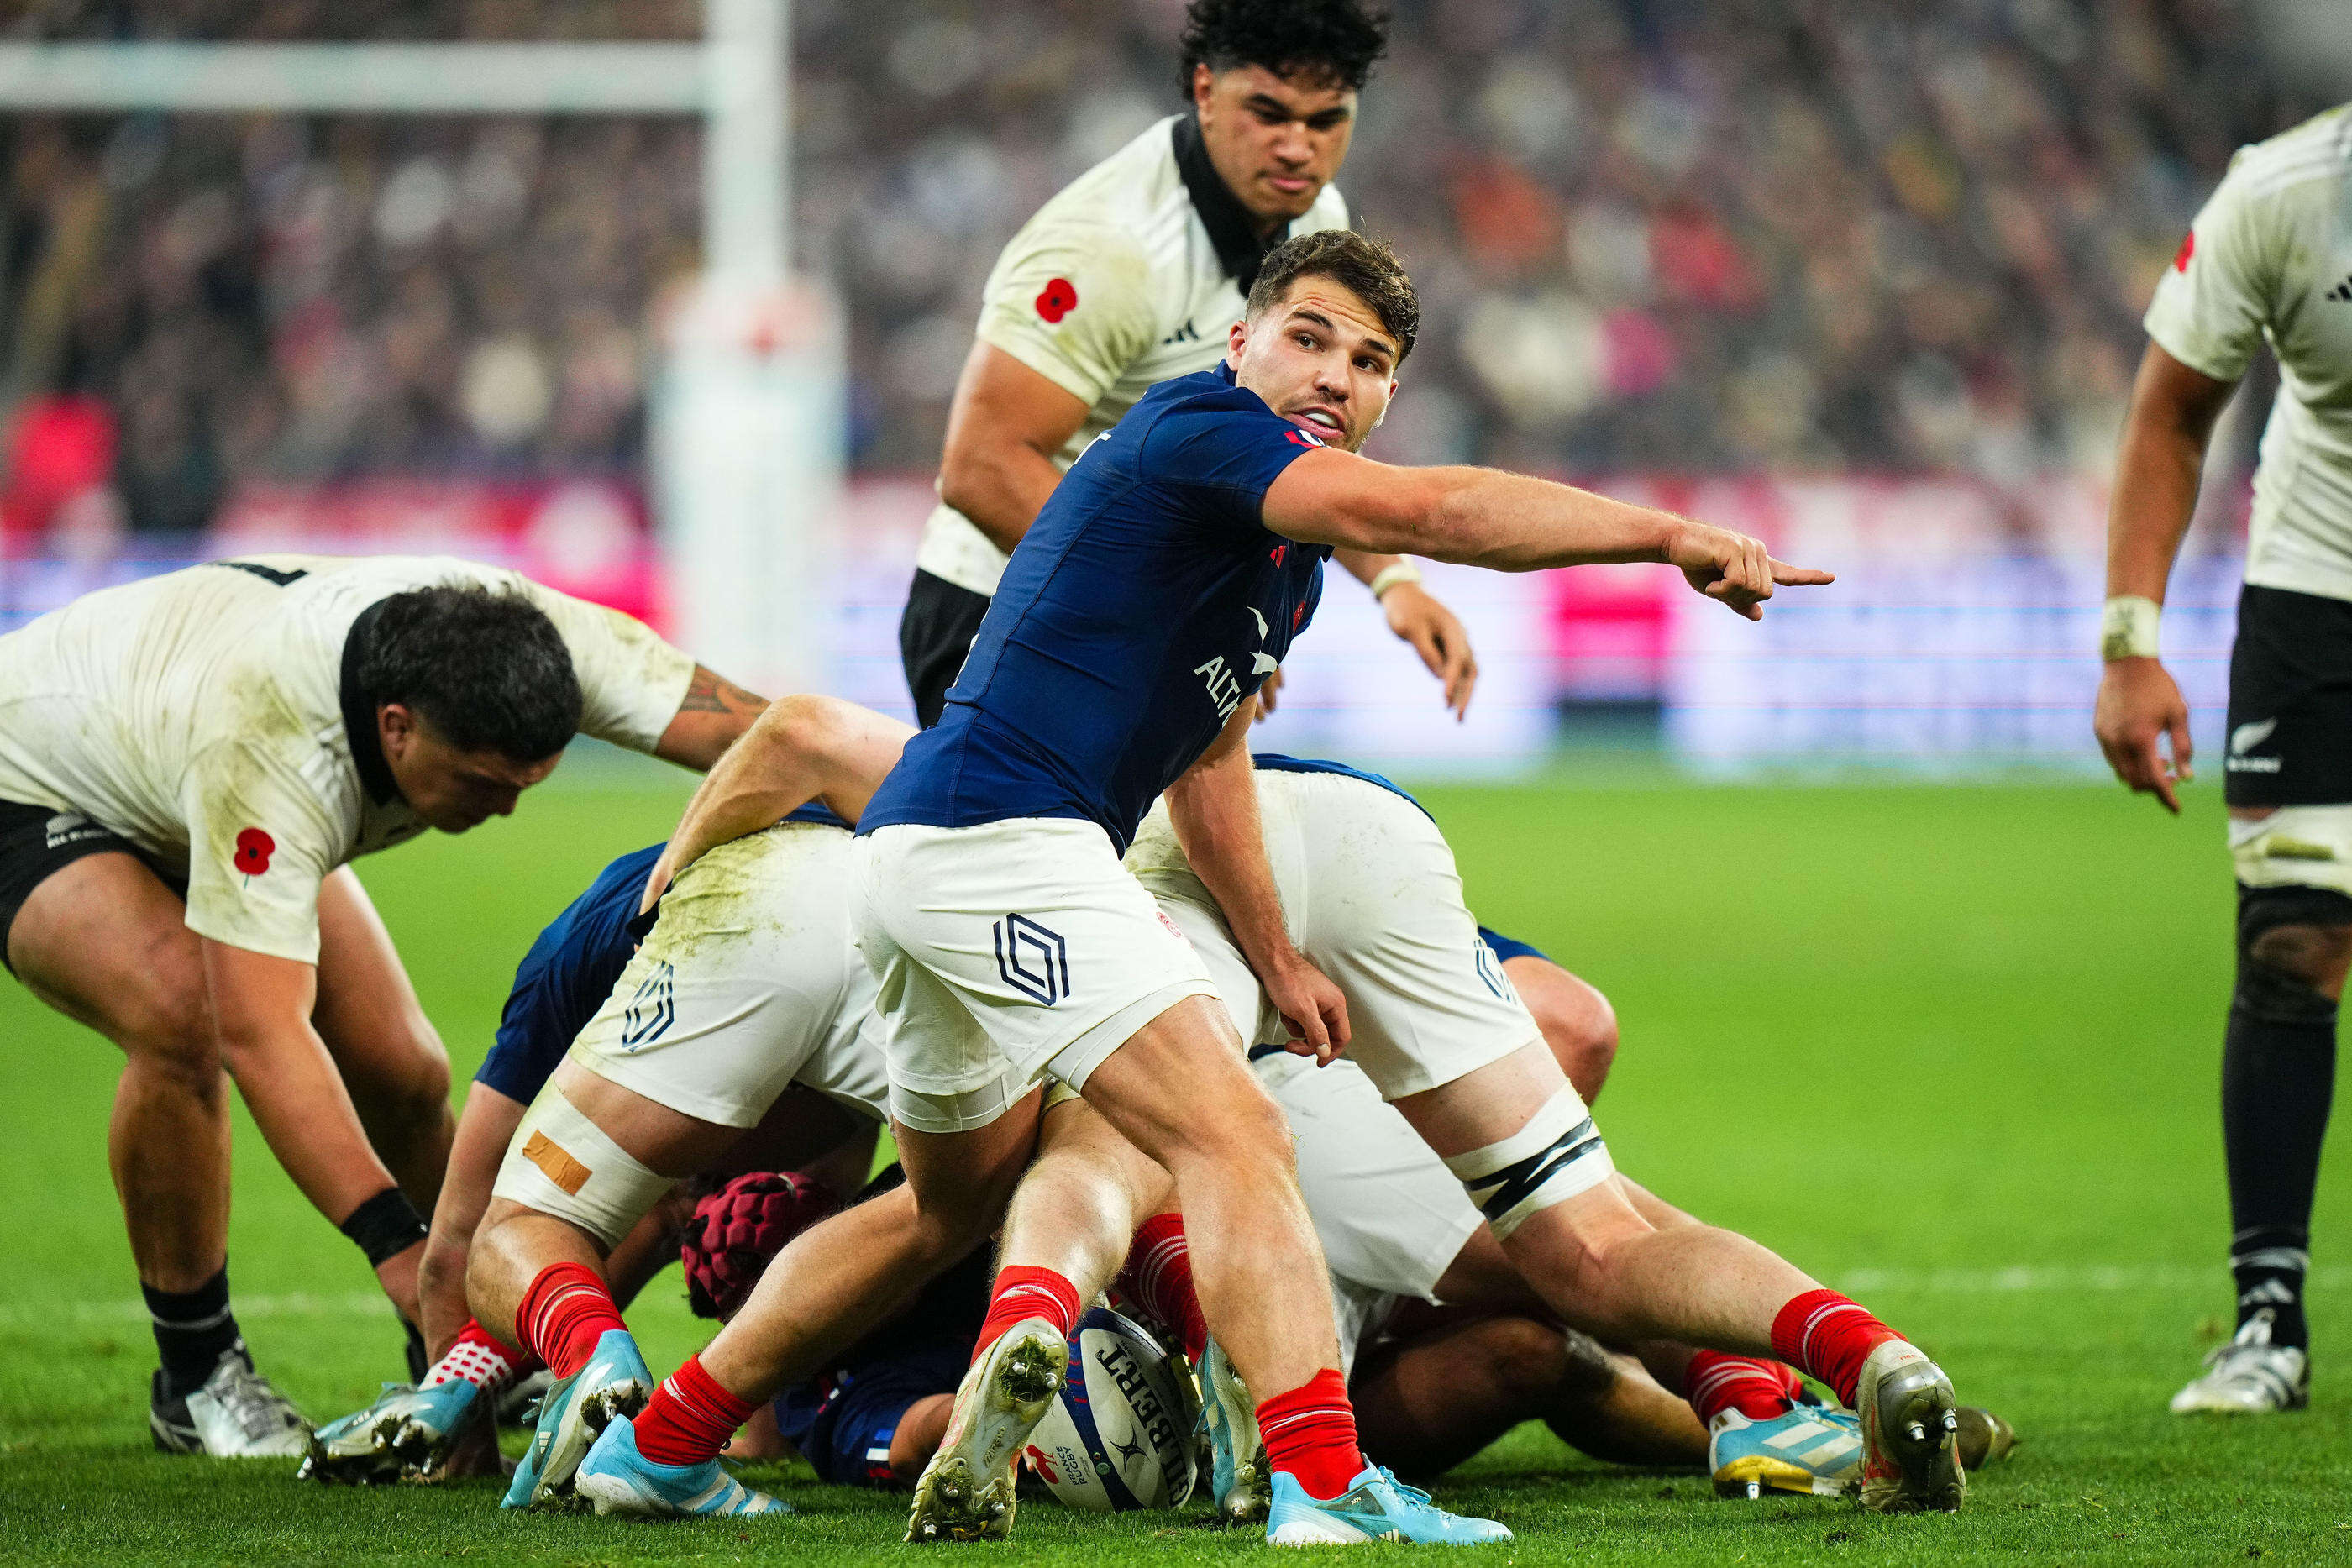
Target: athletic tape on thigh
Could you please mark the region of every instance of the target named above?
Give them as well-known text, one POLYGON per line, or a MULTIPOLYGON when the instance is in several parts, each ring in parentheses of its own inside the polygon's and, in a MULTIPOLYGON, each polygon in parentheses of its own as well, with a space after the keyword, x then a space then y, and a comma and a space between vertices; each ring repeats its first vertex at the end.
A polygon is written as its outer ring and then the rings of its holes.
POLYGON ((2228 832, 2237 882, 2250 888, 2305 887, 2352 894, 2352 805, 2284 806, 2259 821, 2231 819, 2228 832))
POLYGON ((676 1183, 639 1164, 576 1108, 551 1081, 541 1090, 516 1131, 495 1182, 494 1195, 572 1223, 596 1237, 609 1252, 676 1183))
POLYGON ((1572 1089, 1562 1088, 1517 1134, 1495 1144, 1444 1161, 1481 1210, 1497 1239, 1506 1239, 1532 1214, 1595 1186, 1613 1174, 1612 1162, 1588 1111, 1572 1089))

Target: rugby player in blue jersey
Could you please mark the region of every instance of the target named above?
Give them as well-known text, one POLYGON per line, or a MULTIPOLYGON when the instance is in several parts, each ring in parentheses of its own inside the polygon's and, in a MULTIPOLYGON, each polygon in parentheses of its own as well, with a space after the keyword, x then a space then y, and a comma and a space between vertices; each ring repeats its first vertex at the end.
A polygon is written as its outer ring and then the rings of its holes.
MULTIPOLYGON (((856 879, 859 942, 879 982, 894 1118, 914 1202, 937 1237, 979 1235, 1030 1140, 1010 1111, 1026 1082, 1058 1079, 1174 1178, 1207 1319, 1255 1404, 1273 1476, 1267 1539, 1278 1543, 1499 1540, 1501 1525, 1448 1516, 1362 1460, 1340 1372, 1330 1301, 1278 1110, 1247 1070, 1201 959, 1118 863, 1140 819, 1163 790, 1187 850, 1301 1052, 1327 1059, 1348 1043, 1339 992, 1288 943, 1259 836, 1245 734, 1257 689, 1314 610, 1323 557, 1340 544, 1525 570, 1605 560, 1657 560, 1751 619, 1777 585, 1827 582, 1827 574, 1777 563, 1755 539, 1540 481, 1477 469, 1394 469, 1353 455, 1383 413, 1419 317, 1411 285, 1385 248, 1340 230, 1288 240, 1267 257, 1221 370, 1161 384, 1077 460, 1016 550, 940 725, 912 740, 860 818, 856 879)), ((1864 1492, 1885 1507, 1958 1506, 1948 1380, 1875 1318, 1744 1239, 1705 1228, 1654 1230, 1610 1182, 1606 1153, 1556 1063, 1517 1050, 1501 1058, 1406 1061, 1382 1092, 1421 1099, 1419 1127, 1541 1274, 1576 1282, 1584 1305, 1631 1334, 1783 1354, 1864 1411, 1864 1492)), ((1002 1536, 1013 1516, 1012 1460, 1055 1392, 1079 1295, 1066 1277, 1027 1266, 1005 1270, 943 1446, 918 1488, 910 1540, 1002 1536)), ((646 1460, 696 1456, 772 1391, 776 1364, 900 1295, 934 1260, 877 1239, 836 1249, 830 1273, 795 1301, 805 1327, 722 1335, 665 1384, 634 1429, 646 1460)))

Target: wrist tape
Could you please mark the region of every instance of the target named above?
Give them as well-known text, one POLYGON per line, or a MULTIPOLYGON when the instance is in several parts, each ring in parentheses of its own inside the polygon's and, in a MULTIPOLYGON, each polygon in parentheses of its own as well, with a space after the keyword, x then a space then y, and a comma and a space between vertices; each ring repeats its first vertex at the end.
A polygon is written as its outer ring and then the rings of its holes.
POLYGON ((2102 619, 2100 646, 2103 659, 2109 662, 2127 657, 2158 657, 2158 630, 2162 606, 2147 597, 2130 595, 2109 597, 2105 603, 2102 619))
POLYGON ((426 1227, 404 1192, 394 1185, 362 1203, 338 1226, 341 1233, 362 1250, 372 1266, 377 1266, 426 1239, 426 1227))

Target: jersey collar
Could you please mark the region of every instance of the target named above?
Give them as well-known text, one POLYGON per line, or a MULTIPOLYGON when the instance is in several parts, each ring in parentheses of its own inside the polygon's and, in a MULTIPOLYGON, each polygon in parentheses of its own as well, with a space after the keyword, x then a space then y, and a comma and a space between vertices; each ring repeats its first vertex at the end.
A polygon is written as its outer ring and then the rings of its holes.
POLYGON ((1270 240, 1259 238, 1252 216, 1217 174, 1206 150, 1195 112, 1176 117, 1172 128, 1174 159, 1193 208, 1202 222, 1223 270, 1234 279, 1241 292, 1246 297, 1266 253, 1287 235, 1287 225, 1270 240))
POLYGON ((382 748, 376 720, 376 704, 359 684, 358 671, 362 651, 382 610, 382 601, 364 609, 354 621, 345 641, 341 660, 339 696, 350 749, 364 792, 379 806, 399 798, 396 784, 382 748))

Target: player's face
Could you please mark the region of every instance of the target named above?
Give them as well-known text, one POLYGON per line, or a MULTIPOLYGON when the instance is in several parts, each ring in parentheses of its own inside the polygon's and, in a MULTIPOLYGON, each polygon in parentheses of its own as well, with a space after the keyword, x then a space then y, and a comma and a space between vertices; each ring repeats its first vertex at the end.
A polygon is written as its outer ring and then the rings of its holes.
POLYGON ((464 832, 493 816, 510 815, 523 790, 547 779, 561 759, 561 754, 531 763, 517 762, 493 750, 464 750, 452 744, 415 712, 400 705, 387 704, 379 709, 379 739, 400 794, 412 810, 430 826, 451 834, 464 832))
POLYGON ((1233 328, 1228 350, 1238 384, 1257 393, 1273 412, 1328 444, 1357 452, 1381 418, 1395 390, 1396 343, 1377 315, 1352 292, 1328 277, 1312 275, 1297 279, 1285 301, 1233 328))
POLYGON ((1193 94, 1205 148, 1221 180, 1267 233, 1305 214, 1339 170, 1352 135, 1357 93, 1305 72, 1288 80, 1260 66, 1244 66, 1213 73, 1202 64, 1194 68, 1193 94))

